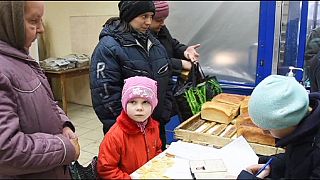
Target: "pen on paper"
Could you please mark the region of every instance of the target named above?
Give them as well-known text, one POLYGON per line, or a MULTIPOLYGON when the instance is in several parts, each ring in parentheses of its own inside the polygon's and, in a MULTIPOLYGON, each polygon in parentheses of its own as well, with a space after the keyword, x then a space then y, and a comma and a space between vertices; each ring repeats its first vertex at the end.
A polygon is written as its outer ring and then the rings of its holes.
POLYGON ((270 166, 271 161, 272 163, 273 158, 271 157, 263 167, 259 170, 255 176, 258 176, 264 169, 265 171, 265 169, 269 164, 270 166))

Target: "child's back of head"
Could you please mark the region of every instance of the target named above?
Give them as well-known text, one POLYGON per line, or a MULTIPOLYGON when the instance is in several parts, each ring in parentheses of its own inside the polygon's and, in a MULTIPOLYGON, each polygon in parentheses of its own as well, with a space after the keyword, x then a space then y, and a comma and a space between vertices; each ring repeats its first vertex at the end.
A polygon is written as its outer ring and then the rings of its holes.
POLYGON ((305 88, 300 84, 296 81, 294 77, 283 76, 279 75, 270 75, 258 84, 252 93, 249 102, 249 114, 252 118, 254 123, 258 126, 264 129, 274 129, 276 130, 283 129, 295 126, 299 123, 308 112, 309 102, 308 94, 305 88))

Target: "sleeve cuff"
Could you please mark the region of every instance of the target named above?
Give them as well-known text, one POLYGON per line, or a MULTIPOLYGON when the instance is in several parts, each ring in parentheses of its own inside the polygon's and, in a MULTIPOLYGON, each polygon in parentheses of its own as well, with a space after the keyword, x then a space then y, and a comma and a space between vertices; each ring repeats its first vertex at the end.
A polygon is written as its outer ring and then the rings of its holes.
POLYGON ((247 179, 245 180, 252 179, 261 179, 259 178, 258 178, 252 174, 244 170, 242 170, 238 176, 237 179, 247 179))
POLYGON ((171 59, 172 65, 173 75, 180 75, 182 70, 182 63, 180 59, 172 58, 171 59))
POLYGON ((62 135, 57 135, 57 138, 62 142, 64 150, 64 157, 61 162, 61 164, 65 165, 69 165, 70 163, 74 161, 75 157, 75 150, 69 139, 68 139, 62 135))
POLYGON ((73 124, 69 121, 65 121, 63 125, 63 129, 64 127, 68 127, 74 132, 75 132, 75 128, 73 124))

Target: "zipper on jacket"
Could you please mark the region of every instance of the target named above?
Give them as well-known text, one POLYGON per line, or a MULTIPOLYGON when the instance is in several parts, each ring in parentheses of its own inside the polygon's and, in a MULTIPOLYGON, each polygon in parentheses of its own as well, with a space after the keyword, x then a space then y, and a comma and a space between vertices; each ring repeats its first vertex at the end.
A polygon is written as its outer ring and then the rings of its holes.
MULTIPOLYGON (((149 53, 151 48, 154 44, 148 39, 147 48, 148 48, 147 50, 139 43, 137 39, 134 40, 136 40, 136 44, 132 44, 122 45, 125 47, 129 47, 136 46, 141 47, 146 53, 148 58, 149 56, 150 58, 150 54, 149 53), (150 41, 151 44, 148 46, 148 45, 150 41)), ((152 69, 151 66, 150 61, 148 61, 148 62, 150 69, 152 69)), ((152 73, 152 77, 154 77, 154 73, 152 73)))
POLYGON ((157 73, 160 75, 167 71, 169 67, 168 68, 168 63, 166 64, 159 69, 157 73))
POLYGON ((143 133, 146 146, 147 155, 147 159, 149 162, 150 158, 149 160, 150 155, 149 157, 150 151, 149 147, 147 143, 146 131, 143 132, 143 133))
POLYGON ((148 39, 147 47, 148 45, 147 50, 137 41, 139 40, 134 39, 136 40, 136 44, 132 44, 122 45, 126 47, 136 46, 141 47, 146 53, 149 58, 150 54, 149 53, 151 48, 154 44, 148 39), (151 44, 149 44, 150 41, 151 44))
POLYGON ((143 74, 150 74, 146 71, 142 70, 133 69, 127 66, 123 66, 123 68, 136 72, 141 74, 145 73, 143 74))
POLYGON ((154 44, 148 39, 147 45, 148 55, 149 57, 149 53, 151 48, 154 44), (149 43, 150 41, 150 45, 149 43))

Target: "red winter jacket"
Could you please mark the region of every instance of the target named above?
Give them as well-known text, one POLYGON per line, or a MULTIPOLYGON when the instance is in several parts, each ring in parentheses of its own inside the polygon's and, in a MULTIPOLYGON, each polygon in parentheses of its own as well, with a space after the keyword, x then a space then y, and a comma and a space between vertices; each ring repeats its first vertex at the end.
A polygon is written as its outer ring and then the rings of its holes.
POLYGON ((129 118, 126 113, 122 111, 115 124, 113 125, 105 136, 100 146, 98 158, 97 170, 100 178, 105 179, 130 179, 129 175, 161 152, 161 141, 159 135, 159 123, 151 118, 149 120, 146 126, 145 134, 142 133, 136 123, 136 122, 129 118))

